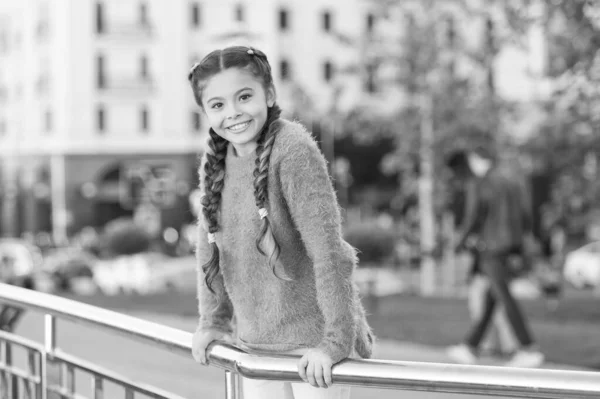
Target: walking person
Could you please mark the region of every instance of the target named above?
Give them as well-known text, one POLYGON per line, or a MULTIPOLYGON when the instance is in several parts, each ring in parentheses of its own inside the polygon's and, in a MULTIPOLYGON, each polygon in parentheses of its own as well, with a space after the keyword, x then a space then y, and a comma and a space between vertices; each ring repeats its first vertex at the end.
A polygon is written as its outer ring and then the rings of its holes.
MULTIPOLYGON (((490 287, 488 277, 481 271, 481 257, 476 245, 477 239, 471 235, 464 245, 464 249, 457 258, 467 269, 467 284, 468 292, 467 303, 471 321, 477 320, 483 315, 487 293, 490 287)), ((504 357, 513 353, 519 345, 501 304, 495 308, 492 322, 480 345, 480 352, 491 355, 504 357)), ((458 224, 462 223, 466 211, 465 206, 465 191, 463 185, 454 180, 449 183, 452 188, 450 207, 458 224)))
POLYGON ((356 251, 342 239, 339 207, 326 166, 326 162, 310 133, 301 124, 281 119, 270 66, 265 54, 255 48, 236 46, 213 51, 191 69, 189 79, 196 102, 204 112, 210 125, 208 144, 200 165, 201 213, 198 229, 197 258, 198 293, 200 320, 193 339, 193 357, 206 365, 206 349, 210 342, 217 340, 233 342, 251 353, 301 355, 298 365, 299 376, 309 384, 245 379, 241 382, 245 399, 264 398, 349 398, 350 387, 332 385, 332 366, 349 357, 370 358, 372 351, 373 338, 352 277, 357 262, 356 251), (234 313, 236 328, 234 340, 231 320, 234 313))
POLYGON ((514 255, 526 257, 532 235, 531 210, 529 196, 523 174, 516 173, 506 165, 501 165, 495 161, 489 152, 482 148, 478 148, 472 151, 457 151, 447 158, 447 164, 454 173, 458 177, 467 185, 466 212, 457 242, 457 248, 463 248, 469 237, 475 237, 477 241, 476 245, 481 257, 481 270, 489 280, 490 286, 486 294, 484 312, 475 322, 463 343, 449 348, 448 355, 457 362, 468 364, 476 364, 481 342, 489 327, 498 301, 503 305, 510 323, 519 342, 520 347, 506 365, 513 367, 538 367, 544 362, 544 356, 536 346, 521 309, 509 288, 511 271, 508 265, 514 255))
MULTIPOLYGON (((504 357, 513 353, 518 348, 518 342, 512 329, 502 304, 495 308, 491 324, 480 345, 480 351, 494 356, 504 357)), ((484 313, 487 294, 490 288, 490 283, 488 278, 481 270, 481 258, 477 250, 471 249, 472 266, 469 275, 468 303, 470 316, 473 322, 480 319, 484 313)))

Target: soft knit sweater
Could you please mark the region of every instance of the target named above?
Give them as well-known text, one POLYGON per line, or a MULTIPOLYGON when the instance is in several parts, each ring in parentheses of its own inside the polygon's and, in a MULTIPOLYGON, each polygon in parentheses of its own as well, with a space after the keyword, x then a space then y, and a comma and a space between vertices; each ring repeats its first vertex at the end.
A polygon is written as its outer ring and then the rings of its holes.
MULTIPOLYGON (((198 263, 199 329, 213 329, 231 333, 231 320, 234 313, 236 318, 236 334, 241 344, 252 350, 278 352, 302 348, 320 348, 336 362, 349 356, 354 348, 362 358, 371 357, 372 337, 352 276, 357 262, 355 250, 342 239, 340 212, 324 158, 311 135, 298 123, 282 120, 283 127, 277 134, 271 155, 268 176, 268 211, 272 229, 281 249, 279 264, 290 279, 283 280, 274 275, 266 257, 257 250, 255 242, 261 223, 254 197, 253 178, 256 154, 238 157, 230 145, 227 151, 225 174, 219 217, 219 230, 215 235, 220 254, 220 274, 213 280, 212 287, 219 295, 213 295, 206 286, 201 266, 210 259, 211 250, 207 241, 205 224, 200 220, 197 253, 198 263)), ((200 170, 201 187, 204 183, 203 160, 200 170)))

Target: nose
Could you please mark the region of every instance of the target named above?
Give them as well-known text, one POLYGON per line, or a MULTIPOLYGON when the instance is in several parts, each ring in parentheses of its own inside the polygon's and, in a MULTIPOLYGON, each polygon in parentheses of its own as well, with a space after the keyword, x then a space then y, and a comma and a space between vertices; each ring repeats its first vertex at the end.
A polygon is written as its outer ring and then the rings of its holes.
POLYGON ((241 116, 242 113, 241 112, 237 107, 235 104, 232 104, 227 111, 227 119, 235 119, 241 116))

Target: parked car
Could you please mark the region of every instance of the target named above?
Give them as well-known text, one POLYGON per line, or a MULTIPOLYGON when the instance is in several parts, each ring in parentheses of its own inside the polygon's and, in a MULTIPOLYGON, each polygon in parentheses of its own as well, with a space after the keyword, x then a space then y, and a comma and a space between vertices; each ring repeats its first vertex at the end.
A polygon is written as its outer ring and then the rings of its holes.
POLYGON ((93 274, 94 281, 100 291, 106 295, 116 295, 122 293, 143 295, 174 290, 183 291, 196 288, 195 260, 193 256, 174 258, 158 253, 142 253, 133 255, 125 255, 110 259, 100 260, 94 265, 93 274))
POLYGON ((566 254, 565 264, 563 274, 565 280, 577 288, 596 288, 600 287, 600 241, 594 241, 566 254))

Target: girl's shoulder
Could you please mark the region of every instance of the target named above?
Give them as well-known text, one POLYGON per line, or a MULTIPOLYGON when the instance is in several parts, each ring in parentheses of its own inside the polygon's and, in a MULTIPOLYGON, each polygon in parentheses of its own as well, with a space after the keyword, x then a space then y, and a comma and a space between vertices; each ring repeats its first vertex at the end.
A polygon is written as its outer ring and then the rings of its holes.
POLYGON ((309 152, 319 152, 317 143, 311 132, 303 125, 299 122, 284 119, 280 119, 282 126, 281 130, 277 134, 273 148, 272 161, 279 162, 286 158, 300 156, 308 151, 309 152))

